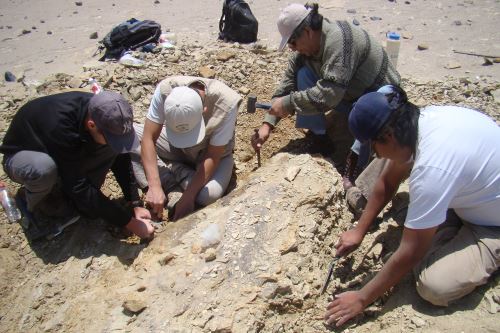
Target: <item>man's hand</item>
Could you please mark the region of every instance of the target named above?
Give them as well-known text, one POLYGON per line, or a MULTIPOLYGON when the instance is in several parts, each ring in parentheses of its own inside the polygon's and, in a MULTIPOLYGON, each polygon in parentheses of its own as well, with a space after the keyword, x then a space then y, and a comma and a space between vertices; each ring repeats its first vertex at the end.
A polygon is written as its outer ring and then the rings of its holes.
POLYGON ((328 304, 326 313, 324 318, 329 326, 334 324, 338 327, 342 325, 350 319, 354 317, 358 314, 362 312, 366 306, 362 293, 359 291, 348 291, 335 296, 335 300, 328 304))
POLYGON ((284 109, 283 104, 283 99, 284 98, 280 97, 274 99, 271 105, 271 107, 269 111, 268 110, 269 114, 276 116, 280 118, 285 118, 289 116, 291 114, 286 110, 284 109))
POLYGON ((154 232, 154 228, 151 223, 149 219, 138 218, 132 217, 129 223, 125 226, 127 230, 128 230, 136 235, 142 239, 149 239, 153 237, 154 232))
POLYGON ((163 218, 162 217, 163 211, 166 200, 166 196, 161 187, 157 188, 158 187, 150 187, 147 193, 145 198, 145 202, 151 207, 152 213, 159 219, 163 218))
POLYGON ((192 199, 184 195, 183 194, 175 206, 175 211, 173 219, 173 221, 175 221, 189 214, 194 211, 195 205, 195 201, 192 199))
POLYGON ((259 130, 255 130, 254 134, 251 138, 251 142, 252 146, 256 152, 260 150, 262 146, 267 140, 268 139, 272 129, 271 125, 267 123, 263 123, 259 130))
POLYGON ((341 235, 339 240, 334 246, 336 249, 336 256, 343 256, 347 255, 356 249, 361 243, 364 237, 364 234, 355 228, 345 232, 341 235))
POLYGON ((149 210, 145 208, 141 207, 135 207, 134 210, 134 215, 136 219, 142 219, 151 220, 151 214, 149 210))

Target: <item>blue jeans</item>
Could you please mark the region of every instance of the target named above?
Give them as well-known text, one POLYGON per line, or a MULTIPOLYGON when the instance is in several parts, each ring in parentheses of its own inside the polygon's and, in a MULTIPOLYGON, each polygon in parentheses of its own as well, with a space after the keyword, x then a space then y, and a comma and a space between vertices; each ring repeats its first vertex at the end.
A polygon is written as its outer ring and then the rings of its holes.
MULTIPOLYGON (((314 134, 321 135, 326 134, 326 121, 324 113, 320 113, 312 115, 301 115, 297 114, 296 119, 296 128, 305 128, 311 130, 314 134)), ((302 91, 314 87, 319 78, 309 68, 304 66, 299 69, 297 73, 297 87, 299 91, 302 91)))

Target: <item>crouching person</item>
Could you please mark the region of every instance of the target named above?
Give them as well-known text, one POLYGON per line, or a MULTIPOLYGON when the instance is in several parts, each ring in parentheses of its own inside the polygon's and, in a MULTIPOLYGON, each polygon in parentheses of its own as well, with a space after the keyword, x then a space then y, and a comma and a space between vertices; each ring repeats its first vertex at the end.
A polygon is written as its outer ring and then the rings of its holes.
MULTIPOLYGON (((133 204, 139 202, 139 194, 133 175, 129 152, 137 147, 139 143, 133 127, 133 115, 131 106, 120 94, 105 91, 96 95, 83 92, 67 92, 35 99, 22 106, 13 119, 0 147, 0 151, 4 154, 3 166, 6 173, 13 181, 24 185, 18 193, 18 198, 32 216, 36 217, 40 212, 48 218, 58 218, 62 216, 50 216, 50 212, 60 211, 61 202, 55 202, 50 198, 56 188, 62 189, 66 210, 63 217, 67 219, 79 214, 92 218, 102 218, 115 225, 122 226, 142 238, 148 238, 153 235, 154 229, 150 222, 150 213, 146 209, 133 204), (111 168, 126 198, 131 204, 127 208, 107 198, 100 190, 107 173, 111 168)), ((42 232, 39 236, 48 235, 48 231, 42 232)))
POLYGON ((470 109, 452 106, 431 106, 421 109, 408 102, 405 92, 394 86, 391 92, 372 92, 361 97, 354 107, 349 117, 349 127, 359 141, 369 145, 378 157, 389 159, 377 180, 358 224, 354 228, 343 233, 335 247, 337 256, 345 256, 359 246, 371 224, 396 191, 401 181, 409 175, 409 194, 410 200, 402 237, 399 247, 376 276, 360 290, 341 293, 328 306, 325 318, 329 324, 341 325, 352 318, 399 281, 408 272, 413 268, 416 278, 418 293, 426 300, 436 305, 445 306, 471 292, 478 286, 486 283, 489 276, 500 268, 500 216, 497 211, 500 204, 500 147, 495 143, 500 142, 500 129, 494 121, 485 115, 470 109))
POLYGON ((205 206, 215 201, 224 194, 230 181, 234 164, 233 155, 235 126, 241 96, 220 81, 187 76, 175 76, 163 80, 157 87, 151 102, 144 127, 137 126, 136 130, 141 139, 141 152, 142 166, 137 155, 133 162, 134 171, 139 184, 143 189, 147 188, 146 201, 151 207, 154 215, 161 219, 167 198, 165 194, 173 190, 183 192, 175 206, 173 220, 184 217, 195 209, 195 204, 205 206))

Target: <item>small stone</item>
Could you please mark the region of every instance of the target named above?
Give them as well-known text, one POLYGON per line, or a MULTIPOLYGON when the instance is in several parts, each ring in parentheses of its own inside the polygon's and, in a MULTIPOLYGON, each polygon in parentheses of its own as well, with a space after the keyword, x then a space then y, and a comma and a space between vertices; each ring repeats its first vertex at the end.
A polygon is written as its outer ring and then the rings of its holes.
POLYGON ((72 78, 72 79, 68 81, 68 85, 69 87, 74 89, 75 88, 79 88, 82 83, 82 81, 81 80, 76 78, 72 78))
POLYGON ((405 1, 404 3, 408 5, 410 4, 410 1, 405 1))
POLYGON ((238 89, 238 90, 241 94, 246 95, 250 92, 250 89, 245 86, 243 86, 238 89))
POLYGON ((96 32, 92 32, 94 33, 90 34, 89 38, 92 39, 97 39, 98 37, 98 33, 96 32))
POLYGON ((456 69, 461 68, 461 64, 455 61, 451 61, 448 63, 444 66, 446 69, 456 69))
POLYGON ((287 170, 287 174, 285 177, 286 180, 290 182, 292 182, 296 177, 301 170, 301 168, 300 167, 292 166, 287 170))
POLYGON ((155 0, 154 3, 154 4, 158 4, 161 2, 159 0, 155 0))
POLYGON ((23 29, 22 32, 22 34, 27 34, 31 33, 31 30, 23 29))
POLYGON ((370 20, 375 21, 382 20, 382 18, 377 16, 372 16, 371 15, 370 20))
POLYGON ((455 24, 453 25, 460 26, 462 25, 462 22, 459 20, 455 20, 453 23, 455 24))
POLYGON ((78 6, 82 6, 83 4, 83 2, 79 1, 75 2, 75 5, 78 6))
POLYGON ((205 255, 205 262, 210 262, 216 259, 216 250, 214 248, 210 248, 206 250, 205 255))
POLYGON ((360 22, 356 19, 354 18, 352 22, 354 25, 359 26, 360 24, 360 22))
POLYGON ((159 260, 159 264, 162 266, 164 266, 171 262, 172 260, 176 258, 177 257, 173 254, 169 253, 164 256, 164 257, 159 260))
POLYGON ((52 35, 52 31, 47 31, 47 35, 52 35))
POLYGON ((408 32, 402 32, 401 35, 403 39, 405 39, 412 40, 414 37, 412 33, 408 32))
POLYGON ((40 23, 45 23, 45 20, 40 20, 40 23))
POLYGON ((383 250, 383 245, 380 243, 378 243, 374 245, 369 254, 370 257, 374 259, 379 259, 383 250))
POLYGON ((426 325, 426 321, 421 318, 415 316, 411 318, 411 322, 419 328, 420 328, 426 325))
POLYGON ((216 55, 216 59, 224 62, 230 59, 235 57, 235 54, 232 52, 225 50, 216 55))
POLYGON ((32 26, 32 30, 36 30, 38 28, 36 26, 32 26))
POLYGON ((212 79, 216 77, 215 76, 216 72, 212 69, 206 66, 204 66, 199 69, 199 74, 204 78, 208 78, 212 79))
POLYGON ((489 58, 485 57, 482 59, 484 60, 482 66, 489 66, 493 65, 493 63, 489 58))
POLYGON ((147 304, 146 306, 142 301, 135 299, 130 299, 123 302, 122 306, 125 311, 133 315, 141 313, 143 310, 147 308, 147 304))
POLYGON ((418 44, 417 49, 420 50, 426 50, 430 47, 426 44, 418 44))
POLYGON ((354 9, 347 9, 347 13, 352 14, 356 14, 356 10, 354 9))

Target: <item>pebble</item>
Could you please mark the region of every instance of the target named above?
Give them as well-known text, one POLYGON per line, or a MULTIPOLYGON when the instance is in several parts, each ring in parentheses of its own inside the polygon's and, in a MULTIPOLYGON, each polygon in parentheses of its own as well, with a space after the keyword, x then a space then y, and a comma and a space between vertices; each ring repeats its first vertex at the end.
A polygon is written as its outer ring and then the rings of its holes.
POLYGON ((415 316, 410 319, 413 324, 420 328, 426 325, 426 321, 421 318, 415 316))
POLYGON ((216 259, 217 258, 216 251, 214 248, 210 248, 206 250, 205 255, 205 262, 210 262, 216 259))
POLYGON ((361 25, 360 24, 360 23, 357 19, 353 19, 352 23, 357 26, 361 25))
POLYGON ((370 20, 375 21, 382 20, 382 18, 377 16, 372 16, 371 15, 370 20))
POLYGON ((90 34, 89 38, 92 39, 97 39, 98 37, 98 33, 96 32, 92 32, 94 33, 90 34))
POLYGON ((173 254, 169 253, 164 256, 164 257, 159 260, 159 264, 162 266, 164 266, 171 262, 172 260, 176 258, 177 257, 173 254))
POLYGON ((75 5, 78 6, 82 6, 83 4, 83 2, 79 1, 75 2, 75 5))
POLYGON ((489 66, 493 65, 493 61, 490 59, 486 57, 483 58, 483 62, 482 66, 489 66))
POLYGON ((31 30, 23 29, 22 32, 22 34, 27 34, 31 33, 31 30))
POLYGON ((357 11, 354 9, 347 9, 347 13, 354 14, 356 14, 357 11))
POLYGON ((122 306, 126 312, 128 312, 132 314, 138 314, 142 312, 143 310, 147 308, 147 305, 140 300, 134 299, 130 299, 123 302, 122 306))
POLYGON ((461 64, 455 61, 451 61, 447 63, 444 67, 447 69, 456 69, 461 68, 461 64))
POLYGON ((426 50, 430 47, 426 44, 418 44, 417 49, 420 50, 426 50))

